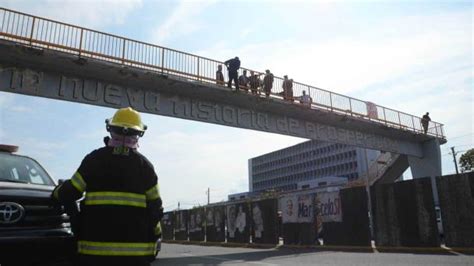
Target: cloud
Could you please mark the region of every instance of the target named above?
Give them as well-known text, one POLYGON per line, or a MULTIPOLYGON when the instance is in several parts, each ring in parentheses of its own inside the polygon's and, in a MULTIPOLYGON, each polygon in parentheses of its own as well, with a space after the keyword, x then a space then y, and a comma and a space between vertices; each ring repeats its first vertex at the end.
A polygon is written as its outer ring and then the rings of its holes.
MULTIPOLYGON (((289 39, 283 38, 273 39, 269 42, 256 42, 237 47, 230 42, 219 42, 214 46, 194 53, 214 58, 225 58, 235 54, 239 55, 243 66, 260 71, 269 67, 278 77, 287 74, 297 81, 372 102, 419 116, 429 110, 433 120, 445 124, 445 133, 447 137, 460 135, 473 131, 474 112, 473 107, 473 78, 472 69, 473 65, 471 12, 467 10, 452 12, 438 13, 427 15, 398 16, 381 20, 367 28, 354 28, 347 34, 323 40, 310 36, 289 39)), ((450 172, 452 162, 443 156, 443 168, 450 172)))
MULTIPOLYGON (((202 124, 204 130, 197 132, 171 131, 158 134, 149 131, 141 141, 141 150, 154 164, 159 177, 161 192, 165 201, 164 205, 175 203, 179 201, 204 205, 207 201, 206 188, 211 187, 211 198, 213 202, 226 199, 228 194, 237 192, 248 191, 248 159, 265 153, 304 141, 303 139, 247 130, 228 128, 224 129, 226 134, 219 134, 215 132, 220 130, 220 126, 202 124)), ((150 130, 158 127, 150 126, 150 130)))
POLYGON ((85 27, 98 28, 102 28, 111 25, 124 24, 129 13, 141 7, 142 5, 142 0, 86 0, 82 1, 76 0, 41 0, 36 1, 20 0, 7 0, 2 2, 3 7, 38 16, 44 17, 85 27))
POLYGON ((217 2, 216 0, 208 0, 206 1, 180 1, 175 8, 163 23, 151 30, 151 42, 160 45, 165 45, 170 40, 174 38, 192 33, 201 28, 203 24, 197 17, 207 8, 217 2))
POLYGON ((458 56, 472 55, 472 27, 460 27, 466 21, 470 21, 470 12, 460 12, 447 15, 416 16, 398 17, 381 21, 366 30, 354 28, 352 33, 342 35, 325 40, 318 39, 311 35, 289 39, 283 37, 264 42, 256 42, 237 47, 234 47, 232 42, 221 42, 207 49, 193 52, 203 56, 215 58, 227 58, 231 55, 238 54, 241 59, 243 66, 261 71, 269 67, 275 75, 282 76, 286 74, 300 82, 342 93, 354 92, 380 81, 402 76, 434 63, 458 56), (413 25, 425 25, 430 23, 433 30, 420 31, 425 27, 413 27, 413 25))

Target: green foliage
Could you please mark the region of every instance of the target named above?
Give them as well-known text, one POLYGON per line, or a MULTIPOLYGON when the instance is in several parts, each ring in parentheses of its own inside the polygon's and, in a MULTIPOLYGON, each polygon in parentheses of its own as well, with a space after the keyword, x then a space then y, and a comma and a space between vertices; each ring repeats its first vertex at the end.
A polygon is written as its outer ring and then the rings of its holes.
POLYGON ((462 155, 461 156, 459 160, 459 163, 461 168, 461 172, 468 172, 474 170, 474 149, 470 149, 462 155))

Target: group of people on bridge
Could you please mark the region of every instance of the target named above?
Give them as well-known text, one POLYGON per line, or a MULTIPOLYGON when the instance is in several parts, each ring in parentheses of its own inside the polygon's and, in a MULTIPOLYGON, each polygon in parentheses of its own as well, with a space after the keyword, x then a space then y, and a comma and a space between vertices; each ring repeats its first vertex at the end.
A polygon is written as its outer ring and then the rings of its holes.
MULTIPOLYGON (((227 87, 232 90, 232 81, 234 84, 234 92, 237 92, 241 90, 247 93, 251 92, 253 95, 260 96, 262 90, 264 93, 266 98, 269 98, 273 88, 274 80, 274 76, 268 69, 263 73, 259 73, 254 71, 250 71, 250 76, 247 76, 247 70, 242 70, 242 75, 238 75, 241 63, 239 57, 235 57, 224 62, 224 64, 228 70, 228 78, 227 87), (259 76, 264 75, 263 80, 259 76)), ((297 100, 305 106, 311 108, 312 102, 312 98, 303 89, 302 96, 294 97, 293 92, 293 79, 289 79, 287 75, 284 75, 282 86, 283 91, 276 94, 282 97, 286 101, 293 102, 297 100)), ((218 68, 216 72, 216 84, 225 86, 224 75, 222 71, 222 65, 218 65, 218 68)), ((430 121, 429 113, 426 113, 420 121, 423 129, 424 134, 427 134, 430 121)))
MULTIPOLYGON (((228 78, 227 87, 232 88, 232 82, 234 83, 235 89, 232 91, 236 92, 241 90, 249 93, 249 90, 253 95, 260 96, 262 90, 268 99, 269 98, 273 88, 274 79, 274 75, 267 69, 264 74, 253 71, 250 71, 250 76, 247 76, 247 70, 242 70, 242 75, 238 76, 238 71, 240 67, 240 61, 238 57, 235 57, 224 62, 224 64, 228 70, 228 78), (264 75, 263 80, 259 77, 264 75)), ((293 102, 298 99, 301 104, 311 108, 312 98, 303 90, 303 95, 298 97, 294 97, 293 92, 293 79, 289 79, 285 74, 282 86, 283 91, 277 94, 282 96, 285 101, 293 102)), ((224 86, 225 85, 224 76, 222 69, 222 65, 218 65, 218 69, 216 72, 216 84, 224 86)))

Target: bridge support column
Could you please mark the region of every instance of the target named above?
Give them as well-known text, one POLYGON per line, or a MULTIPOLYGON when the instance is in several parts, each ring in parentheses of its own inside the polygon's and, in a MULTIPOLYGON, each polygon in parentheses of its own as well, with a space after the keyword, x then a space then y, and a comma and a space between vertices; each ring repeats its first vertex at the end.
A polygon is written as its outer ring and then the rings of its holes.
POLYGON ((412 176, 414 179, 417 178, 430 177, 431 179, 432 188, 435 205, 439 205, 439 200, 437 186, 435 178, 442 175, 441 160, 440 144, 438 139, 432 139, 427 141, 422 144, 422 148, 423 156, 422 158, 411 156, 407 156, 410 168, 411 168, 412 176))
POLYGON ((421 158, 416 157, 412 156, 408 156, 408 160, 411 170, 413 178, 418 178, 435 176, 441 176, 442 173, 441 168, 441 159, 440 144, 438 140, 434 138, 421 144, 422 148, 423 157, 421 158))

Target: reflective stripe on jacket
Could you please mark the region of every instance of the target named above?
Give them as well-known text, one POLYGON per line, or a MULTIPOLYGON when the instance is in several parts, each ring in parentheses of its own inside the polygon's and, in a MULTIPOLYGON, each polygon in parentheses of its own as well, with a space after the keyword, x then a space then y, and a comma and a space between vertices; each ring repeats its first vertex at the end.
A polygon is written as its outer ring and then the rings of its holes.
POLYGON ((53 196, 62 203, 73 202, 83 197, 79 222, 78 247, 78 253, 91 256, 124 256, 128 257, 147 256, 154 256, 156 237, 155 232, 162 215, 162 206, 156 174, 152 165, 146 158, 135 150, 131 149, 128 154, 114 154, 113 148, 105 147, 96 150, 85 157, 76 173, 68 180, 54 190, 53 196))

